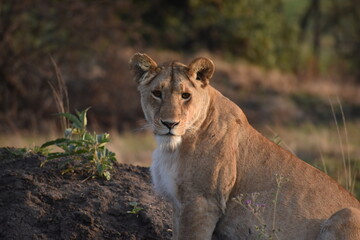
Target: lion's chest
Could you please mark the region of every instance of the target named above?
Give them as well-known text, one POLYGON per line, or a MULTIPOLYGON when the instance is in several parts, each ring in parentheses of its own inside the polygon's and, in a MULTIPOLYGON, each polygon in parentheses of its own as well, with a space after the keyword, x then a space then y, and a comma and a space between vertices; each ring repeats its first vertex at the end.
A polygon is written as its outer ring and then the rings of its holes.
POLYGON ((153 160, 152 165, 150 169, 153 182, 156 192, 161 195, 167 198, 175 203, 177 202, 177 187, 176 182, 178 171, 178 165, 177 163, 178 155, 177 151, 169 152, 171 151, 165 151, 160 149, 156 149, 153 154, 153 160))

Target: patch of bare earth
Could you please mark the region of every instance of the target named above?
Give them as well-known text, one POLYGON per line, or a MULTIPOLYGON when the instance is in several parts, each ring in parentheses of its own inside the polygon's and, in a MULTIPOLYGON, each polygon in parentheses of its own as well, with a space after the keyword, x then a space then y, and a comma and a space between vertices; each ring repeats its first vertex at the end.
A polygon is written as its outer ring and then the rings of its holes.
POLYGON ((91 179, 83 182, 84 178, 78 175, 67 176, 60 174, 57 162, 49 162, 41 168, 40 163, 45 158, 34 154, 26 157, 13 155, 9 150, 0 147, 0 239, 171 239, 171 207, 153 192, 148 168, 120 164, 116 164, 110 181, 95 179, 91 179), (134 208, 128 204, 135 201, 142 209, 136 214, 128 213, 134 208))

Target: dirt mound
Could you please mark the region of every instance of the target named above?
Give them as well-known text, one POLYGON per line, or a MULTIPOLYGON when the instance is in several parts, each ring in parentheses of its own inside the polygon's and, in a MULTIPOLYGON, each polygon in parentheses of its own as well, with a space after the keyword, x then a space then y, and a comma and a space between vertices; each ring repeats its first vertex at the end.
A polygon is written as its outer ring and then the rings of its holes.
POLYGON ((56 161, 48 163, 43 167, 39 166, 44 157, 36 155, 29 155, 25 157, 16 154, 8 149, 0 148, 0 239, 171 239, 171 209, 168 204, 154 194, 148 168, 118 164, 114 166, 115 170, 110 181, 95 179, 88 180, 84 182, 81 176, 69 176, 61 175, 56 161), (136 202, 141 210, 130 213, 133 207, 130 202, 136 202))

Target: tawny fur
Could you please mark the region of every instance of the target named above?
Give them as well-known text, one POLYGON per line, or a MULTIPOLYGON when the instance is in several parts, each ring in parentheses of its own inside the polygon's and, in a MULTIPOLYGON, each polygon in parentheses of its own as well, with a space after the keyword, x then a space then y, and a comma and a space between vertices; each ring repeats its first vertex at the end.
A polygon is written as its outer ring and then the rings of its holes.
POLYGON ((159 146, 154 152, 151 170, 155 189, 172 203, 174 208, 173 227, 173 238, 186 240, 219 239, 258 239, 259 233, 256 229, 260 224, 251 212, 233 200, 242 193, 245 198, 252 193, 258 193, 257 202, 265 206, 261 216, 267 226, 263 231, 270 236, 282 239, 320 239, 337 239, 352 240, 359 239, 360 202, 328 176, 267 139, 250 126, 242 110, 210 85, 209 81, 214 71, 214 63, 206 58, 198 58, 188 65, 172 62, 159 66, 146 54, 137 53, 130 59, 130 67, 138 84, 142 107, 147 121, 151 124, 159 146), (288 179, 281 187, 277 203, 276 217, 274 222, 273 202, 277 187, 275 179, 276 173, 288 179), (165 123, 174 123, 172 127, 168 127, 165 123), (274 224, 276 237, 272 228, 274 224))

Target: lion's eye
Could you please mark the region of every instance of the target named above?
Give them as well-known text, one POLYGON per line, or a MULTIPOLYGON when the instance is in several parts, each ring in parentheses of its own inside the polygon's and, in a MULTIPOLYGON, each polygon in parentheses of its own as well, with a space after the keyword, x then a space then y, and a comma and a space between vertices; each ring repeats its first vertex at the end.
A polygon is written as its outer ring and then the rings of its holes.
POLYGON ((192 96, 191 95, 190 93, 182 93, 182 95, 181 95, 183 99, 187 100, 188 99, 192 96))
POLYGON ((157 90, 153 90, 155 91, 152 91, 153 96, 157 98, 161 98, 162 96, 162 95, 161 91, 157 90))

